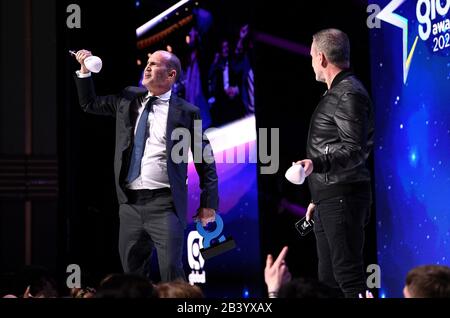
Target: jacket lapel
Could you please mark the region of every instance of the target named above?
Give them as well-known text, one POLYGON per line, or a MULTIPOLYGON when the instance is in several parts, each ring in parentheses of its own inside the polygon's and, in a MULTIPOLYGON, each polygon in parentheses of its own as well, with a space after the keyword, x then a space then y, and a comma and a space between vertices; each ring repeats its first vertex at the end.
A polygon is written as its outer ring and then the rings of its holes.
POLYGON ((169 108, 167 121, 166 132, 166 148, 168 156, 170 155, 170 151, 172 147, 173 143, 172 138, 171 140, 171 135, 173 131, 177 126, 178 121, 179 122, 181 114, 181 100, 174 94, 176 93, 172 93, 169 103, 169 108))
POLYGON ((139 107, 140 98, 144 96, 148 93, 148 89, 140 89, 133 98, 129 100, 124 104, 122 114, 125 125, 126 128, 131 131, 134 126, 137 116, 137 108, 139 107), (131 109, 135 105, 136 109, 131 109))
POLYGON ((118 132, 118 135, 122 149, 123 150, 129 148, 133 141, 134 137, 133 130, 134 126, 137 116, 137 109, 141 97, 146 95, 148 91, 145 89, 140 89, 132 95, 131 94, 126 98, 124 100, 118 111, 118 115, 123 123, 123 126, 124 130, 120 129, 118 132))

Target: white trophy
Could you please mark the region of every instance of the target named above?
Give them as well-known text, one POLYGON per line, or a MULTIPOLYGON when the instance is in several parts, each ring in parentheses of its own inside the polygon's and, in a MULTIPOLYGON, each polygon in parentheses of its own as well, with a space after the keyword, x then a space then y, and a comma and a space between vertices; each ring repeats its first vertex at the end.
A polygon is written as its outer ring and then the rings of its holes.
MULTIPOLYGON (((95 73, 99 73, 102 68, 102 60, 97 56, 88 56, 84 61, 84 63, 87 69, 91 72, 95 73)), ((77 52, 71 51, 68 52, 75 56, 77 52)))
POLYGON ((303 183, 305 179, 305 172, 304 167, 300 164, 294 164, 286 171, 285 176, 287 180, 294 184, 299 185, 303 184, 303 183))

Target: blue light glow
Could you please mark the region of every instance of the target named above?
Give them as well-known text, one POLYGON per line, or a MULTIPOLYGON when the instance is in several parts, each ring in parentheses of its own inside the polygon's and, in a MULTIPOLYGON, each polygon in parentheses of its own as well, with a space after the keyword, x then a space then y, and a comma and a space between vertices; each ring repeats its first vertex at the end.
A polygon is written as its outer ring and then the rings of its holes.
MULTIPOLYGON (((449 47, 437 48, 433 44, 441 34, 431 35, 425 40, 419 37, 411 62, 406 82, 404 80, 402 36, 405 30, 383 20, 379 29, 370 29, 372 53, 371 51, 372 96, 374 100, 375 118, 375 143, 374 148, 376 189, 375 193, 377 222, 384 225, 377 228, 378 262, 382 269, 381 276, 381 284, 384 290, 379 293, 382 299, 386 294, 390 297, 401 297, 405 279, 409 270, 421 264, 433 264, 450 265, 450 259, 442 257, 450 254, 450 247, 447 234, 450 227, 450 206, 448 202, 450 195, 450 166, 446 160, 450 155, 450 108, 448 107, 450 98, 450 80, 448 68, 449 47), (389 85, 385 85, 385 77, 389 75, 389 85)), ((402 1, 395 13, 404 17, 409 25, 418 26, 416 11, 417 1, 402 1)), ((407 43, 412 44, 418 36, 418 27, 409 27, 407 43)), ((382 9, 394 1, 390 0, 375 1, 382 9)), ((437 16, 432 23, 438 23, 448 18, 448 16, 437 16)), ((407 52, 412 51, 412 45, 408 45, 407 52)))
POLYGON ((418 158, 416 151, 411 151, 410 156, 410 162, 411 166, 416 167, 418 158))

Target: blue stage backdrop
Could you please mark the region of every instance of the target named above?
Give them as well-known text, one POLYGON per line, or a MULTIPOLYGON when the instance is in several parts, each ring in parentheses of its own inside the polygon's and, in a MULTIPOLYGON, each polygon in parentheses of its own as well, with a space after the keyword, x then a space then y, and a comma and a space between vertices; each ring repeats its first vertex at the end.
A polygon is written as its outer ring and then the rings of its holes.
POLYGON ((374 19, 378 8, 372 5, 367 24, 371 29, 372 92, 376 114, 375 177, 377 220, 377 244, 379 264, 381 268, 381 297, 401 297, 406 275, 411 268, 425 264, 450 265, 450 67, 449 0, 393 0, 393 1, 370 1, 381 9, 377 16, 379 21, 374 19))

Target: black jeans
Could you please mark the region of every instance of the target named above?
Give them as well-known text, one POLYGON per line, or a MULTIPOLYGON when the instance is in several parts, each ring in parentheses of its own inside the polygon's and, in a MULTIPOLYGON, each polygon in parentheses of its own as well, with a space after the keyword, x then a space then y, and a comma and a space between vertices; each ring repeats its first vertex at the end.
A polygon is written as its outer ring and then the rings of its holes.
POLYGON ((319 262, 318 270, 319 280, 325 284, 333 288, 339 288, 344 294, 348 298, 358 297, 358 293, 363 292, 367 289, 363 259, 364 235, 364 229, 369 220, 371 200, 369 195, 346 195, 323 200, 316 204, 314 216, 314 230, 316 239, 319 262))
POLYGON ((150 273, 150 261, 153 250, 156 248, 158 259, 161 281, 165 282, 177 279, 181 279, 185 280, 185 275, 182 263, 182 253, 184 241, 184 228, 175 212, 172 196, 170 189, 159 189, 157 190, 145 190, 129 191, 127 195, 129 199, 129 204, 121 204, 119 210, 120 221, 119 244, 119 252, 123 268, 125 272, 135 273, 149 277, 150 273))

